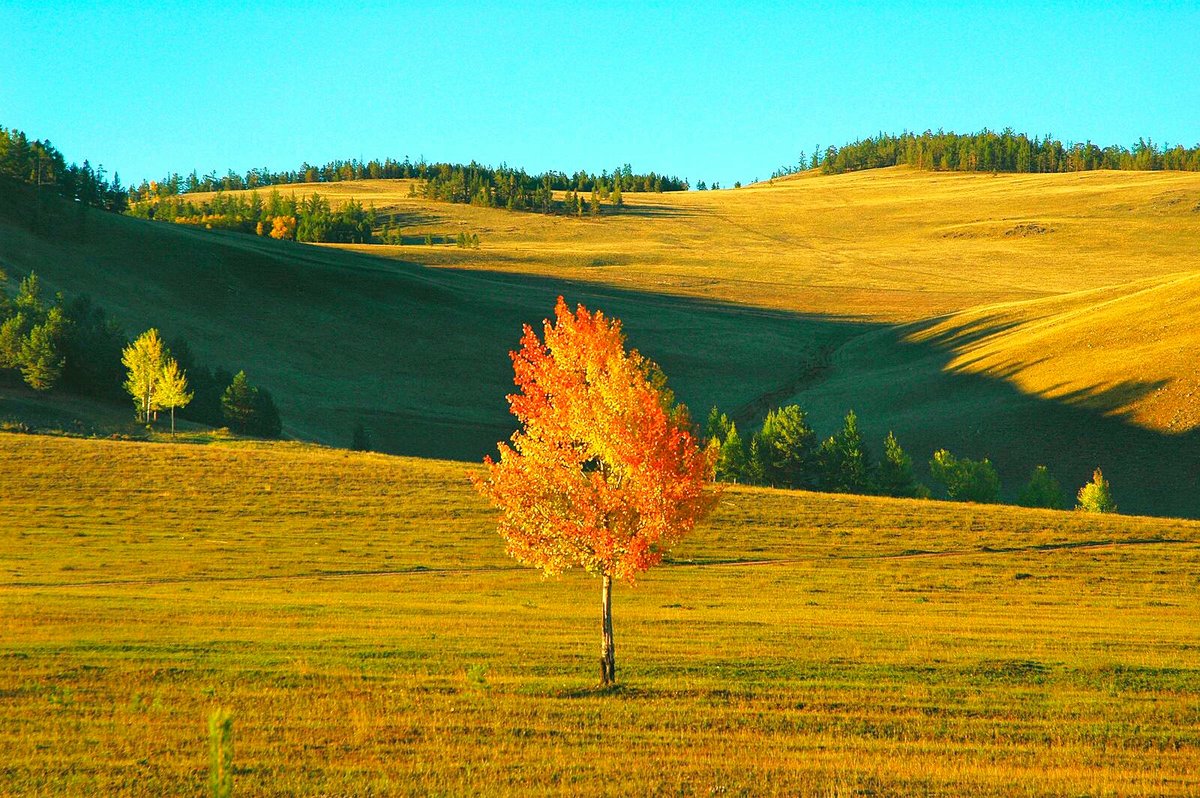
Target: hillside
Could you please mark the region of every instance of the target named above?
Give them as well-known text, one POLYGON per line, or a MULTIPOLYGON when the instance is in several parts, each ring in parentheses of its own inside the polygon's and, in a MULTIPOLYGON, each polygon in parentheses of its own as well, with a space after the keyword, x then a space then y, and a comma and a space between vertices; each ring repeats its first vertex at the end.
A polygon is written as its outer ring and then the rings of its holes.
POLYGON ((522 323, 543 318, 557 292, 625 318, 632 342, 662 363, 682 398, 700 412, 717 403, 747 426, 770 405, 794 399, 811 410, 819 434, 831 432, 847 409, 856 408, 874 442, 891 428, 921 464, 937 446, 997 461, 1011 496, 1034 465, 1045 462, 1068 487, 1080 485, 1099 464, 1111 477, 1126 510, 1200 516, 1200 446, 1190 313, 1197 300, 1195 241, 1200 240, 1200 175, 1191 173, 945 174, 897 168, 830 176, 807 174, 728 191, 626 195, 627 213, 598 220, 551 217, 411 199, 407 181, 369 181, 297 186, 293 190, 373 203, 385 221, 402 226, 407 240, 478 233, 479 250, 441 246, 306 246, 91 214, 84 238, 64 244, 0 223, 0 259, 11 271, 37 267, 53 285, 90 293, 135 328, 153 323, 187 336, 207 361, 243 364, 277 395, 288 434, 343 445, 360 419, 387 451, 477 459, 510 429, 502 398, 509 388, 507 357, 522 323))
POLYGON ((597 580, 575 572, 550 580, 507 559, 490 513, 466 483, 467 465, 283 444, 152 445, 0 434, 0 625, 6 644, 0 660, 0 793, 194 794, 207 769, 204 718, 217 705, 232 710, 238 795, 595 793, 644 794, 931 795, 1193 795, 1200 787, 1200 719, 1193 699, 1200 688, 1200 524, 1155 519, 731 488, 713 518, 635 587, 618 586, 614 602, 621 693, 593 693, 599 607, 597 580))

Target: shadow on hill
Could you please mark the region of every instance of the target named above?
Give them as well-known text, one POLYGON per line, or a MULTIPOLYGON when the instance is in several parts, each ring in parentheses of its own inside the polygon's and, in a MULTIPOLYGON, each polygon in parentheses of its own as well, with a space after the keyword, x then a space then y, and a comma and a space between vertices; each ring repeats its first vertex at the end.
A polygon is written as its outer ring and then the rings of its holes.
POLYGON ((603 215, 630 216, 648 218, 683 218, 701 215, 705 212, 701 209, 676 206, 640 204, 635 201, 626 200, 617 214, 606 213, 603 215))
MULTIPOLYGON (((992 458, 1011 498, 1036 464, 1046 464, 1071 494, 1100 465, 1112 482, 1123 511, 1200 516, 1200 435, 1168 436, 1134 426, 1113 413, 1161 386, 1161 382, 1101 386, 1054 401, 1023 393, 1003 377, 948 370, 963 336, 913 342, 914 327, 894 327, 825 315, 806 315, 522 274, 426 267, 344 250, 192 229, 90 212, 76 240, 0 222, 0 262, 14 274, 36 269, 53 290, 89 294, 134 332, 156 325, 169 337, 186 336, 201 361, 234 365, 271 390, 281 409, 288 435, 346 447, 357 424, 366 426, 377 449, 397 453, 477 461, 514 429, 504 396, 513 390, 508 351, 516 346, 523 323, 537 324, 551 312, 556 295, 602 309, 623 320, 630 342, 662 365, 678 395, 700 420, 713 404, 733 413, 744 430, 772 407, 796 401, 807 409, 819 435, 831 435, 848 409, 855 409, 875 452, 890 428, 922 469, 934 449, 945 447, 963 456, 992 458)), ((985 336, 997 330, 975 326, 969 335, 985 336)))
POLYGON ((448 217, 440 214, 436 214, 425 211, 406 211, 377 211, 377 223, 382 224, 391 224, 402 228, 406 227, 427 226, 448 222, 448 217))
POLYGON ((1197 517, 1200 507, 1200 431, 1170 436, 1129 423, 1124 416, 1129 405, 1168 384, 1166 380, 1130 381, 1075 390, 1054 399, 1023 392, 1009 379, 1023 364, 1012 364, 984 375, 950 368, 956 354, 952 348, 910 338, 913 327, 880 327, 847 343, 835 353, 832 366, 791 398, 811 411, 819 434, 832 434, 842 413, 853 408, 875 452, 889 429, 894 432, 924 474, 932 451, 944 447, 962 456, 990 458, 1001 474, 1005 495, 1013 500, 1035 465, 1046 465, 1059 480, 1072 505, 1075 492, 1099 466, 1112 483, 1123 512, 1197 517))

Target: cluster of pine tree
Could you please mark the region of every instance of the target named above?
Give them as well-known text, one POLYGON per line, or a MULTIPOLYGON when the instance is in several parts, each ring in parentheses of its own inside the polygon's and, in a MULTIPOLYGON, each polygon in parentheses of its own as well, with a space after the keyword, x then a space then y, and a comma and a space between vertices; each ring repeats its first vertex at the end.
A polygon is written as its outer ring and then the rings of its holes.
POLYGON ((133 202, 127 213, 138 218, 265 235, 278 239, 296 240, 304 242, 371 243, 377 219, 375 209, 352 199, 335 212, 326 198, 316 193, 298 201, 294 195, 284 196, 273 188, 265 202, 256 190, 245 196, 218 192, 209 199, 198 203, 178 196, 157 197, 133 202))
POLYGON ((138 393, 134 400, 143 419, 161 407, 180 407, 181 417, 212 426, 229 426, 241 432, 266 437, 277 437, 281 430, 280 416, 269 391, 249 385, 243 371, 235 375, 221 368, 211 369, 196 362, 186 341, 180 338, 151 352, 145 373, 156 375, 132 392, 129 385, 129 364, 124 361, 131 345, 123 329, 85 295, 68 301, 61 293, 50 299, 45 296, 40 279, 33 272, 20 281, 14 297, 5 290, 8 278, 0 271, 0 370, 16 374, 28 385, 39 392, 58 390, 106 401, 118 401, 128 393, 138 393), (166 404, 159 400, 178 393, 143 392, 142 387, 173 384, 176 377, 185 377, 190 400, 182 405, 166 404), (250 410, 231 414, 226 396, 231 391, 250 410), (175 364, 171 379, 158 379, 167 372, 168 363, 175 364))
POLYGON ((745 442, 733 422, 716 408, 711 411, 706 426, 706 438, 718 444, 717 478, 721 481, 834 492, 888 495, 898 497, 929 497, 929 490, 915 480, 911 460, 891 433, 885 438, 883 459, 875 462, 860 433, 856 413, 848 412, 841 431, 821 441, 808 422, 806 413, 795 404, 770 411, 759 429, 745 442))
POLYGON ((536 192, 557 191, 589 192, 594 188, 621 191, 661 192, 687 190, 686 180, 653 172, 635 174, 629 164, 599 175, 580 170, 571 174, 555 171, 534 175, 504 166, 493 168, 473 162, 467 164, 406 160, 386 159, 382 161, 336 160, 317 167, 306 163, 296 170, 251 169, 242 175, 229 170, 223 177, 213 172, 200 177, 195 171, 185 177, 173 172, 160 181, 145 181, 129 191, 131 202, 198 192, 237 191, 284 184, 340 182, 367 179, 415 179, 435 186, 428 196, 453 202, 488 204, 492 206, 542 211, 544 194, 535 199, 536 192))
MULTIPOLYGON (((624 206, 623 193, 629 191, 657 192, 687 190, 687 181, 655 174, 635 175, 627 164, 610 174, 606 170, 599 175, 581 171, 569 176, 564 173, 552 172, 531 176, 524 171, 503 167, 495 169, 473 163, 466 166, 441 164, 427 173, 420 193, 427 198, 441 201, 537 212, 546 214, 561 213, 570 216, 600 216, 605 205, 614 213, 624 206), (564 193, 561 200, 555 200, 555 191, 564 193)), ((415 196, 418 192, 415 184, 412 191, 415 196)))
POLYGON ((49 141, 33 140, 21 131, 0 126, 0 183, 7 181, 33 186, 89 206, 119 212, 126 207, 126 193, 117 174, 109 182, 103 167, 93 168, 86 159, 82 165, 67 164, 63 156, 49 141))
POLYGON ((1161 146, 1143 138, 1129 148, 1118 145, 1101 147, 1091 142, 1065 143, 1050 136, 1029 136, 1007 128, 999 133, 987 130, 971 134, 947 132, 903 133, 899 135, 880 134, 840 147, 829 147, 820 157, 814 156, 808 166, 819 166, 826 174, 901 165, 930 170, 1033 173, 1070 172, 1104 169, 1142 171, 1157 170, 1200 171, 1200 144, 1189 148, 1182 145, 1161 146))
MULTIPOLYGON (((10 299, 5 291, 0 290, 0 368, 19 371, 26 384, 38 391, 46 391, 56 386, 63 375, 68 324, 61 297, 54 303, 47 303, 42 296, 40 282, 35 274, 31 274, 20 282, 16 298, 10 299)), ((0 272, 0 289, 8 278, 0 272)))
MULTIPOLYGON (((770 410, 760 428, 745 441, 734 423, 714 406, 707 420, 704 437, 719 449, 715 475, 719 481, 808 490, 914 498, 931 498, 931 490, 916 480, 911 457, 901 447, 894 434, 889 432, 883 443, 883 456, 876 461, 861 435, 856 414, 850 410, 839 432, 821 441, 807 421, 807 414, 797 405, 770 410)), ((930 473, 950 500, 994 504, 1001 500, 1001 480, 989 459, 975 460, 957 457, 943 448, 934 453, 929 463, 930 473)), ((1045 466, 1038 465, 1019 493, 1017 505, 1062 510, 1066 505, 1063 491, 1045 466)), ((1116 512, 1109 483, 1098 468, 1090 482, 1079 491, 1077 509, 1095 512, 1116 512)))
POLYGON ((0 270, 0 369, 17 373, 25 383, 35 390, 43 392, 58 388, 81 395, 110 400, 121 397, 121 352, 126 340, 121 328, 85 296, 66 301, 60 293, 51 299, 45 296, 39 278, 33 272, 20 281, 16 295, 11 298, 5 288, 8 278, 0 270))

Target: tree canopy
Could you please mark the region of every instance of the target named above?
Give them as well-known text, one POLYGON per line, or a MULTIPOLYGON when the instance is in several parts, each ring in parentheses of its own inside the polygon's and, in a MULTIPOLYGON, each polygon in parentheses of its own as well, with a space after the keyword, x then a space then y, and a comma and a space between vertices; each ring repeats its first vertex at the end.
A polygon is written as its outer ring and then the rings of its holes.
POLYGON ((507 399, 521 426, 508 444, 499 443, 499 460, 485 459, 485 472, 474 481, 478 490, 500 510, 498 528, 512 557, 552 575, 576 566, 603 578, 603 616, 602 683, 615 679, 611 637, 610 591, 613 578, 633 582, 638 574, 660 562, 665 551, 685 535, 713 508, 716 494, 710 489, 716 450, 702 447, 693 435, 686 407, 676 403, 659 367, 634 350, 626 351, 620 322, 580 306, 572 313, 560 296, 555 309, 555 321, 545 320, 542 339, 526 324, 519 349, 511 353, 518 391, 507 399))

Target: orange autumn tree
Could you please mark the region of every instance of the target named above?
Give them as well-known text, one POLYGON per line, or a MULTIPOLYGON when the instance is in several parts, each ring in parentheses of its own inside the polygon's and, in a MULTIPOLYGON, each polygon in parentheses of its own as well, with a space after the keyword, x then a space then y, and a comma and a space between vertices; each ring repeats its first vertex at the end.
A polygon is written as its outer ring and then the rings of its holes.
POLYGON ((713 507, 717 495, 712 485, 715 451, 701 447, 693 434, 685 405, 676 404, 659 367, 634 350, 626 351, 620 322, 580 306, 573 314, 559 296, 554 322, 544 321, 543 340, 526 324, 519 351, 511 352, 518 392, 507 399, 521 426, 508 444, 499 443, 499 461, 485 458, 486 472, 474 480, 478 490, 501 510, 498 527, 511 556, 552 576, 577 565, 602 579, 602 632, 601 683, 608 686, 616 680, 611 608, 612 581, 619 578, 632 584, 638 574, 661 562, 663 553, 690 531, 713 507))

